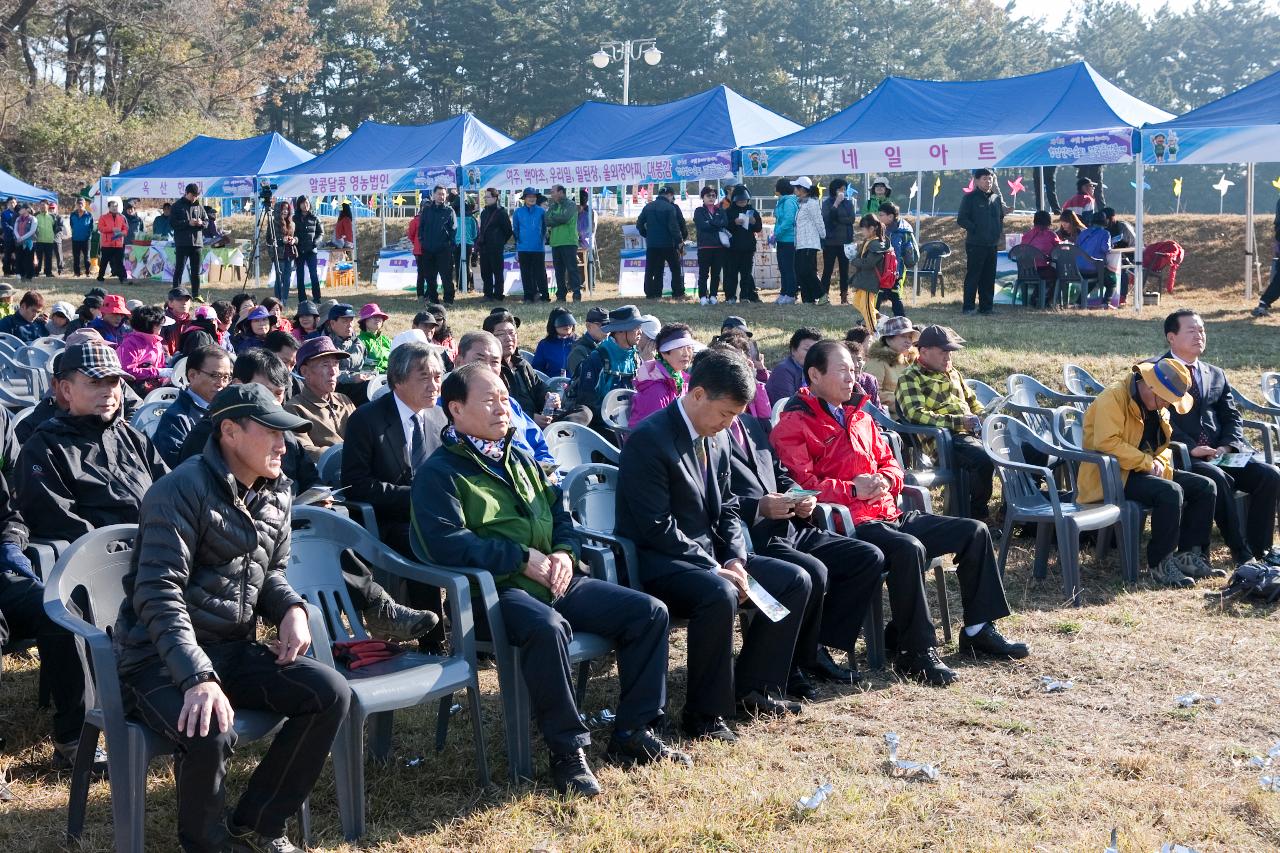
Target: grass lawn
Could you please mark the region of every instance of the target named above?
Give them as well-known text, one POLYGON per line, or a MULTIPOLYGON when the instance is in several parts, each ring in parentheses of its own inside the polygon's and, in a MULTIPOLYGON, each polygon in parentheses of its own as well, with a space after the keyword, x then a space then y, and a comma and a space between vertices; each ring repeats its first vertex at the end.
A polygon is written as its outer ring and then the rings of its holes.
MULTIPOLYGON (((623 771, 603 765, 604 732, 591 752, 606 793, 596 801, 562 803, 543 786, 476 788, 465 713, 456 718, 444 753, 433 753, 434 711, 398 714, 394 759, 368 772, 369 828, 362 849, 384 851, 470 850, 876 850, 1101 850, 1116 826, 1122 851, 1151 851, 1174 841, 1205 851, 1280 850, 1280 795, 1262 791, 1248 759, 1280 740, 1278 658, 1280 627, 1274 608, 1208 603, 1201 593, 1216 580, 1183 592, 1121 582, 1114 556, 1101 565, 1090 551, 1083 556, 1084 607, 1064 609, 1056 561, 1044 581, 1030 577, 1031 540, 1016 540, 1005 580, 1015 616, 1001 625, 1033 646, 1033 657, 1018 663, 980 666, 957 658, 954 646, 941 651, 962 677, 950 690, 927 689, 876 672, 865 689, 834 690, 792 720, 741 725, 736 746, 693 744, 696 768, 623 771), (901 737, 900 757, 942 763, 939 783, 907 783, 886 774, 883 735, 891 730, 901 737), (818 810, 799 814, 794 803, 822 782, 835 789, 818 810), (1173 697, 1191 691, 1223 698, 1222 705, 1178 708, 1173 697), (1038 689, 1041 674, 1072 679, 1074 690, 1047 695, 1038 689)), ((964 373, 999 386, 1010 372, 1025 372, 1061 388, 1061 364, 1070 360, 1109 380, 1136 360, 1164 350, 1160 322, 1172 307, 1195 306, 1209 324, 1209 360, 1225 367, 1234 384, 1256 399, 1260 372, 1280 367, 1280 320, 1251 321, 1241 296, 1192 289, 1143 312, 1032 312, 1006 307, 990 318, 961 318, 954 291, 946 300, 924 298, 908 312, 915 322, 950 324, 971 343, 957 361, 964 373)), ((6 674, 0 728, 9 743, 4 759, 17 799, 0 807, 0 850, 17 851, 60 849, 68 776, 51 773, 48 712, 35 712, 36 668, 32 659, 17 655, 6 674)), ((730 312, 746 317, 771 363, 783 355, 790 331, 804 323, 841 335, 855 317, 848 307, 662 305, 648 308, 665 320, 689 322, 705 340, 730 312)), ((176 850, 172 768, 157 761, 149 784, 148 850, 176 850)), ((326 777, 313 797, 318 849, 352 850, 341 841, 331 778, 326 777)), ((496 677, 482 673, 488 752, 496 780, 506 779, 496 677)), ((83 851, 112 848, 108 785, 94 784, 83 851)), ((411 296, 342 291, 334 294, 357 305, 375 298, 392 316, 390 331, 401 331, 417 306, 411 296)), ((669 708, 678 713, 684 698, 684 635, 673 636, 669 708)), ((450 318, 456 334, 477 327, 488 306, 461 298, 450 318)), ((546 307, 510 306, 526 320, 521 345, 531 350, 545 323, 546 307)), ((594 678, 584 711, 616 706, 616 678, 594 678)), ((245 748, 233 762, 232 797, 240 790, 257 749, 245 748)), ((52 293, 76 301, 89 284, 59 279, 52 293)), ((125 296, 160 300, 165 287, 128 285, 125 296)), ((956 619, 961 609, 954 577, 948 586, 956 619)), ((1215 557, 1225 567, 1228 556, 1219 539, 1215 557)), ((234 291, 215 287, 207 295, 226 298, 234 291)))

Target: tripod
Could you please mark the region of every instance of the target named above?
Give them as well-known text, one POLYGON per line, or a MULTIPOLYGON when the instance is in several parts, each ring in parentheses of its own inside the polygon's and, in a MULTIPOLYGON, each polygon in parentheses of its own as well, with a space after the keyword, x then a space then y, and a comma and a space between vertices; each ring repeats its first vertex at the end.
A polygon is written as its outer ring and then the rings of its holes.
MULTIPOLYGON (((271 248, 270 257, 277 287, 282 280, 282 272, 279 262, 279 251, 277 245, 275 222, 275 200, 267 187, 260 196, 263 206, 257 217, 254 242, 250 254, 250 260, 256 272, 258 268, 261 248, 264 243, 271 248)), ((242 286, 242 293, 247 289, 248 275, 242 286)), ((288 293, 288 282, 285 282, 285 292, 288 293)))

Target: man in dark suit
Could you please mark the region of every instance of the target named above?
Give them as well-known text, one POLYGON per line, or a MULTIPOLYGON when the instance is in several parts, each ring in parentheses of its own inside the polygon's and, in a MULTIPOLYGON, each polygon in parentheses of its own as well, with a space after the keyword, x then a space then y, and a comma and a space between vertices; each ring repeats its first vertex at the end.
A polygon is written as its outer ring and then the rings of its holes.
POLYGON ((798 499, 785 493, 798 486, 776 459, 763 426, 758 418, 743 414, 729 427, 731 490, 738 498, 742 517, 749 525, 749 536, 756 553, 798 565, 808 573, 812 589, 800 629, 786 692, 796 699, 814 699, 817 695, 809 679, 851 685, 861 678, 855 669, 838 666, 826 647, 842 649, 851 656, 872 596, 879 594, 885 556, 874 545, 831 533, 814 525, 812 515, 818 500, 813 495, 798 499))
POLYGON ((689 619, 687 697, 680 724, 686 735, 730 741, 737 739, 724 722, 736 709, 744 716, 779 716, 800 711, 800 704, 781 699, 811 591, 809 575, 796 564, 763 555, 750 555, 738 499, 731 490, 730 451, 725 430, 750 405, 757 385, 751 364, 735 353, 711 352, 694 365, 686 396, 644 420, 625 445, 619 465, 622 487, 617 494, 617 533, 634 540, 639 553, 637 571, 646 591, 665 602, 672 615, 689 619), (733 660, 734 621, 753 580, 789 611, 776 621, 758 612, 746 634, 735 668, 733 660))
POLYGON ((1163 327, 1171 350, 1165 355, 1184 363, 1191 376, 1191 394, 1195 404, 1185 416, 1171 411, 1172 440, 1187 444, 1192 459, 1192 472, 1214 479, 1217 489, 1215 519, 1236 563, 1241 564, 1257 559, 1280 563, 1280 554, 1272 547, 1280 485, 1280 471, 1275 466, 1254 460, 1241 467, 1226 467, 1214 463, 1227 453, 1254 453, 1243 433, 1243 419, 1234 401, 1224 370, 1199 360, 1207 346, 1207 335, 1202 318, 1189 308, 1169 314, 1163 327), (1234 496, 1237 490, 1249 493, 1250 499, 1247 518, 1242 518, 1234 496))
MULTIPOLYGON (((410 559, 414 557, 410 540, 410 494, 415 472, 441 443, 441 432, 448 423, 443 410, 436 405, 443 378, 443 362, 427 344, 407 343, 395 348, 388 359, 387 380, 390 392, 359 407, 349 418, 342 460, 342 482, 349 499, 373 505, 381 540, 410 559)), ((442 616, 440 589, 411 582, 408 591, 409 604, 414 608, 442 616)), ((439 623, 423 639, 424 644, 437 647, 444 641, 443 623, 439 623)))

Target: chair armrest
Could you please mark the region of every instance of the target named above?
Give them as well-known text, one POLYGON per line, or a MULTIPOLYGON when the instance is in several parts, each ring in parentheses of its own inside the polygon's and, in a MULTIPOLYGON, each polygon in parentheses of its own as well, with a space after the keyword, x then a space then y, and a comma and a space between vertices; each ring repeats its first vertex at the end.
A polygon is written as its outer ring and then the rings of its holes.
POLYGON ((317 661, 335 669, 335 662, 332 652, 332 639, 329 634, 321 611, 313 604, 305 604, 312 641, 310 653, 317 661))
MULTIPOLYGON (((575 528, 584 538, 609 545, 622 553, 624 566, 627 571, 628 585, 638 590, 638 556, 634 543, 629 539, 583 526, 575 523, 575 528)), ((615 563, 614 579, 617 583, 617 572, 615 563)))
POLYGON ((847 536, 853 535, 854 525, 851 512, 846 505, 831 503, 818 503, 813 514, 815 521, 829 532, 836 533, 842 533, 847 536), (838 518, 840 523, 838 530, 835 523, 838 518))
POLYGON ((51 545, 40 542, 29 542, 26 551, 27 556, 31 561, 37 575, 42 579, 48 578, 57 560, 57 552, 51 545))
POLYGON ((346 507, 351 518, 359 523, 373 536, 380 539, 380 533, 374 507, 370 503, 350 500, 343 500, 342 505, 346 507))
POLYGON ((919 486, 903 485, 899 498, 899 507, 905 511, 915 511, 925 514, 933 514, 932 502, 928 490, 919 486))
POLYGON ((617 585, 618 581, 615 556, 610 548, 592 544, 584 544, 581 549, 583 560, 589 567, 591 577, 617 585))
POLYGON ((1280 434, 1280 429, 1274 424, 1262 421, 1243 419, 1243 427, 1257 430, 1260 434, 1263 446, 1264 459, 1269 464, 1274 464, 1274 454, 1275 446, 1272 435, 1273 431, 1280 434))
POLYGON ((1173 454, 1174 467, 1178 470, 1186 471, 1190 471, 1192 462, 1188 447, 1184 443, 1178 442, 1170 442, 1170 448, 1173 454))
POLYGON ((501 627, 497 590, 492 574, 488 570, 409 562, 387 548, 379 561, 378 568, 403 579, 441 588, 446 591, 451 622, 451 642, 453 649, 462 650, 462 657, 475 662, 475 640, 471 588, 467 578, 474 579, 481 590, 482 601, 495 642, 506 642, 505 632, 501 627))
POLYGON ((59 540, 40 537, 31 537, 29 541, 31 545, 41 545, 51 548, 55 556, 59 557, 69 549, 72 543, 66 540, 59 540))

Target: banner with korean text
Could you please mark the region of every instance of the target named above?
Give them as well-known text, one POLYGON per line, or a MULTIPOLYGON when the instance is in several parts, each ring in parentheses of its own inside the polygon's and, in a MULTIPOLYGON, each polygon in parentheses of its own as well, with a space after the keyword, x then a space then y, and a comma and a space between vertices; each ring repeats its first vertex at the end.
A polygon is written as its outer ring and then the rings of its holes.
POLYGON ((729 179, 733 177, 733 151, 727 151, 556 163, 507 164, 467 167, 467 187, 493 187, 497 189, 519 190, 529 186, 542 189, 558 184, 574 187, 633 185, 652 183, 729 179))

